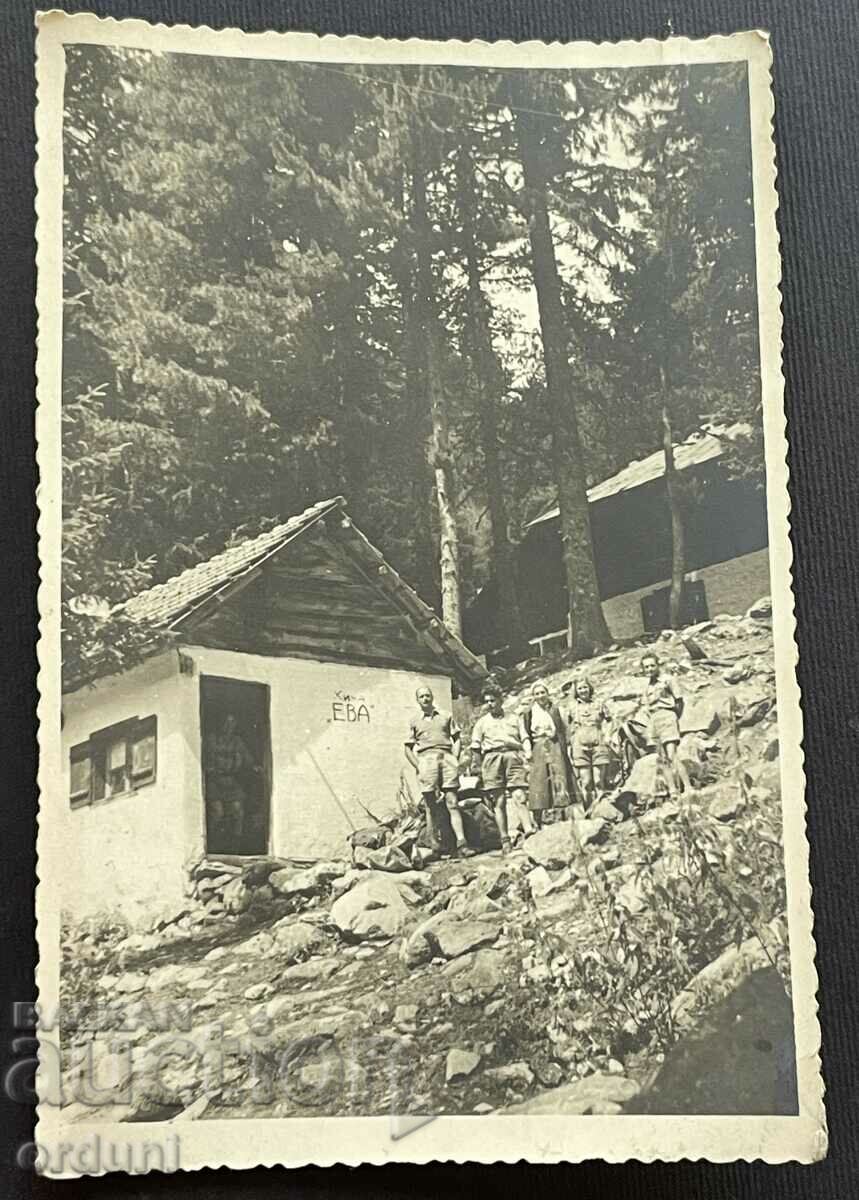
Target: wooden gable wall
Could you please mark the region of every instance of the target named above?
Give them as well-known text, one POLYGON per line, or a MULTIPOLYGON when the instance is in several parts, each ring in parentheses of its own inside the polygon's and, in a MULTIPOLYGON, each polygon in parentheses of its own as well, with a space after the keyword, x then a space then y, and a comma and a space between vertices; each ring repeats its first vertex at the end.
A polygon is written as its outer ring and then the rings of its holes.
POLYGON ((186 628, 184 636, 195 644, 256 654, 306 658, 447 674, 441 660, 410 621, 341 545, 320 527, 298 538, 268 562, 250 583, 211 612, 186 628))

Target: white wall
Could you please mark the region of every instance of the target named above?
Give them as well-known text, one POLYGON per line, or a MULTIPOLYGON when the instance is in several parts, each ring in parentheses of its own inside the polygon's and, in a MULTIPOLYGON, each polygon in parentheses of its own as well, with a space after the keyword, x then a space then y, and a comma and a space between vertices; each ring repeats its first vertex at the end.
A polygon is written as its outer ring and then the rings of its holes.
MULTIPOLYGON (((196 684, 201 673, 268 684, 271 690, 272 780, 271 853, 287 858, 312 859, 344 855, 350 829, 371 823, 362 803, 380 818, 394 811, 400 773, 405 768, 417 796, 414 774, 404 761, 403 746, 412 714, 418 709, 413 695, 418 685, 426 679, 432 686, 439 707, 451 711, 451 681, 405 671, 321 663, 310 660, 266 657, 188 646, 183 650, 197 665, 196 684), (345 696, 352 696, 355 713, 364 704, 360 721, 348 719, 345 696)), ((201 797, 201 782, 197 773, 197 795, 201 797)))
MULTIPOLYGON (((117 910, 134 923, 143 923, 160 914, 170 915, 183 906, 184 863, 193 848, 193 830, 201 827, 199 813, 187 807, 187 786, 190 760, 199 761, 193 740, 198 702, 197 680, 179 674, 177 652, 169 651, 128 672, 64 697, 63 760, 64 839, 67 850, 66 872, 63 884, 64 913, 75 918, 117 910), (101 729, 128 718, 157 716, 157 764, 155 781, 135 791, 72 809, 69 800, 69 749, 101 729)), ((191 761, 190 776, 199 775, 199 765, 195 772, 191 761)))

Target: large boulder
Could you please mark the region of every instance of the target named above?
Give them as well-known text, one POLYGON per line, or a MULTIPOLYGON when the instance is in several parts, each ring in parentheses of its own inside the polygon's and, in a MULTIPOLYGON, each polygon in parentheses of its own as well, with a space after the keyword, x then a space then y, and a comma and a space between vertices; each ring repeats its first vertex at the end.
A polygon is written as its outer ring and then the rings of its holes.
POLYGON ((344 936, 353 940, 378 939, 388 938, 403 932, 413 919, 415 909, 419 902, 419 896, 408 884, 401 882, 401 876, 374 875, 363 882, 358 883, 333 903, 331 910, 332 921, 344 936))
POLYGON ((575 855, 578 848, 573 838, 573 827, 571 822, 558 822, 541 829, 526 839, 523 845, 524 852, 535 865, 550 869, 559 869, 567 865, 575 855))
POLYGON ((442 970, 454 999, 459 1004, 481 1004, 490 999, 502 985, 507 974, 506 961, 504 955, 494 949, 480 949, 450 961, 442 970))
POLYGON ((436 914, 418 926, 401 947, 401 958, 410 966, 416 966, 429 961, 434 957, 453 959, 496 941, 501 931, 501 922, 497 919, 464 919, 446 910, 436 914))
POLYGON ((630 793, 642 799, 653 799, 664 787, 658 756, 654 753, 649 753, 636 760, 629 775, 623 785, 623 793, 630 793))
POLYGON ((583 1079, 577 1080, 537 1095, 532 1098, 504 1109, 504 1114, 551 1115, 582 1115, 602 1110, 604 1104, 624 1105, 640 1092, 640 1087, 634 1080, 620 1075, 596 1073, 583 1079))
POLYGON ((709 691, 686 704, 679 720, 680 734, 691 733, 714 734, 728 719, 732 697, 731 692, 722 688, 709 691))

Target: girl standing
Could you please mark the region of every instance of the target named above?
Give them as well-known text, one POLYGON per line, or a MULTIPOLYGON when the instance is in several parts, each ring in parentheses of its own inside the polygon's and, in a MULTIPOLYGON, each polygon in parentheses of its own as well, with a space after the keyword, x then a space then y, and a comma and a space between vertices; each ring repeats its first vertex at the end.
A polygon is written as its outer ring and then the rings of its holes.
POLYGON ((606 774, 610 759, 607 735, 610 716, 606 705, 595 698, 593 685, 587 677, 582 677, 575 683, 575 697, 567 716, 573 733, 570 755, 587 812, 596 798, 606 790, 606 774))

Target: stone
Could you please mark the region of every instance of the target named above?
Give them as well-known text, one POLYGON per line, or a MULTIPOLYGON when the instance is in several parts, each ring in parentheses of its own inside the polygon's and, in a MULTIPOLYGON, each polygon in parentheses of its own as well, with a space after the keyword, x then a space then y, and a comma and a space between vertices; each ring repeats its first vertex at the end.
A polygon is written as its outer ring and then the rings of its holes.
POLYGON ((326 936, 320 928, 297 920, 290 915, 275 923, 271 930, 274 936, 274 947, 277 953, 285 959, 288 964, 308 958, 326 944, 327 940, 326 936))
POLYGON ((129 972, 120 976, 113 985, 113 991, 122 994, 135 994, 143 991, 147 985, 147 976, 140 973, 133 973, 129 972))
POLYGON ((445 1080, 446 1084, 454 1083, 466 1078, 473 1074, 480 1064, 480 1055, 474 1052, 455 1047, 450 1049, 447 1055, 445 1066, 445 1080))
POLYGON ((643 678, 628 675, 619 677, 610 681, 610 687, 609 696, 614 700, 638 700, 644 692, 645 682, 643 678))
POLYGON ((443 969, 443 973, 449 983, 451 993, 456 1002, 461 1004, 482 1003, 492 997, 502 985, 506 976, 506 960, 500 952, 490 949, 481 949, 452 960, 443 969))
POLYGON ((590 819, 606 821, 612 824, 620 822, 624 816, 623 812, 607 797, 603 797, 594 804, 589 810, 588 815, 590 819))
POLYGON ((707 695, 697 698, 686 704, 678 722, 681 734, 690 733, 702 733, 708 736, 716 733, 721 726, 728 710, 729 694, 711 690, 707 695))
POLYGON ((542 1061, 531 1064, 540 1083, 546 1087, 555 1087, 559 1085, 563 1078, 563 1070, 557 1063, 550 1061, 542 1061))
POLYGON ((286 897, 319 895, 331 881, 343 875, 347 869, 344 864, 333 862, 322 862, 302 870, 287 868, 275 871, 268 877, 268 884, 278 894, 286 897))
POLYGON ((634 878, 626 881, 616 890, 614 896, 615 904, 633 915, 641 913, 647 906, 647 898, 640 880, 634 878))
POLYGON ((576 853, 576 845, 573 839, 571 822, 560 822, 544 827, 525 840, 523 847, 526 856, 536 865, 547 869, 558 869, 568 865, 576 853))
POLYGON ((623 792, 633 794, 641 798, 650 799, 657 795, 663 784, 658 756, 654 752, 642 756, 636 760, 629 775, 623 785, 623 792))
POLYGON ((244 999, 252 1001, 260 1000, 271 991, 271 986, 266 982, 262 982, 249 986, 243 993, 244 999))
POLYGON ((500 922, 484 919, 450 920, 439 925, 432 934, 442 955, 448 959, 453 959, 484 946, 491 945, 499 936, 501 929, 500 922))
POLYGON ((273 952, 275 945, 275 940, 271 933, 263 930, 235 947, 235 953, 244 956, 253 956, 263 959, 273 952))
POLYGON ((762 753, 764 760, 770 762, 774 762, 778 759, 780 751, 779 734, 775 733, 767 740, 762 753))
POLYGON ((569 885, 573 880, 573 875, 569 868, 565 868, 553 878, 543 866, 538 866, 528 873, 526 880, 533 897, 544 897, 569 885))
POLYGON ((608 822, 588 816, 589 817, 574 817, 569 823, 572 829, 573 836, 579 847, 583 848, 601 842, 607 836, 610 827, 608 822))
POLYGON ((494 1111, 494 1106, 486 1102, 481 1102, 474 1106, 472 1111, 477 1115, 486 1115, 494 1111))
POLYGON ((706 756, 704 748, 704 740, 700 734, 686 733, 682 735, 677 748, 677 754, 692 783, 698 783, 702 781, 706 771, 706 756))
POLYGON ((610 1058, 607 1063, 607 1070, 609 1074, 616 1075, 625 1075, 625 1069, 622 1063, 616 1059, 610 1058))
POLYGON ((385 825, 377 824, 352 832, 347 839, 353 850, 360 848, 367 849, 377 849, 384 846, 387 840, 389 831, 385 825))
POLYGON ((751 605, 746 613, 746 617, 758 620, 771 620, 772 616, 772 602, 770 596, 764 596, 751 605))
POLYGON ((463 918, 480 918, 499 914, 502 910, 498 903, 482 892, 474 889, 474 885, 470 885, 467 889, 457 892, 452 898, 446 909, 447 913, 454 913, 463 918))
POLYGON ((747 703, 741 714, 737 717, 737 725, 741 728, 749 728, 757 724, 765 718, 772 709, 774 704, 774 697, 768 696, 753 699, 747 703))
POLYGON ((730 821, 735 819, 744 807, 744 801, 738 787, 729 788, 715 796, 708 806, 708 812, 710 816, 720 821, 730 821))
POLYGON ((731 945, 700 971, 675 997, 671 1006, 672 1019, 680 1029, 692 1023, 699 998, 710 1004, 722 1000, 755 971, 766 967, 787 944, 787 927, 783 917, 777 917, 761 930, 767 949, 762 944, 758 937, 754 936, 737 945, 731 945))
POLYGON ((535 1075, 528 1063, 524 1062, 516 1062, 499 1067, 486 1069, 483 1074, 488 1078, 507 1084, 517 1086, 521 1089, 526 1089, 534 1083, 535 1075))
MULTIPOLYGON (((701 647, 697 641, 691 636, 684 636, 681 640, 690 657, 693 662, 701 661, 708 657, 707 653, 701 647)), ((700 626, 695 628, 700 629, 700 626)))
POLYGON ((505 1115, 514 1113, 534 1115, 583 1115, 594 1110, 595 1105, 609 1104, 619 1106, 610 1111, 615 1112, 638 1095, 640 1088, 635 1081, 627 1077, 597 1073, 562 1085, 547 1092, 541 1093, 523 1102, 504 1109, 505 1115))
POLYGON ((744 776, 747 782, 754 788, 759 788, 766 793, 778 795, 780 791, 780 768, 778 760, 769 761, 763 758, 760 762, 748 764, 744 767, 744 776))
POLYGON ((738 684, 749 678, 751 674, 751 667, 748 661, 744 660, 731 665, 722 673, 722 679, 729 684, 738 684))
POLYGON ((286 967, 280 976, 280 982, 298 985, 326 980, 340 968, 341 964, 339 958, 331 957, 313 958, 303 962, 298 962, 286 967))
POLYGON ((411 870, 412 865, 407 854, 395 846, 387 846, 377 850, 365 851, 367 861, 366 864, 369 868, 384 871, 398 873, 411 870))
POLYGON ((712 1005, 709 998, 705 1016, 697 1018, 668 1051, 653 1083, 624 1109, 626 1113, 692 1116, 696 1115, 747 1116, 758 1114, 785 1116, 797 1113, 797 1092, 792 1005, 778 972, 768 964, 749 975, 712 1005))
POLYGON ((400 876, 375 876, 363 882, 358 883, 333 903, 331 910, 331 919, 344 936, 357 940, 387 938, 402 933, 412 920, 414 908, 419 902, 419 895, 406 884, 400 882, 400 876))
POLYGON ((419 1010, 419 1006, 415 1004, 399 1004, 394 1011, 393 1023, 397 1026, 414 1026, 417 1020, 419 1010))
POLYGON ((226 884, 222 892, 222 902, 226 912, 235 913, 241 913, 247 910, 251 901, 251 891, 241 877, 235 877, 226 884))
POLYGON ((622 1104, 608 1100, 598 1100, 591 1104, 587 1111, 589 1115, 598 1115, 613 1116, 621 1114, 623 1110, 622 1104))

